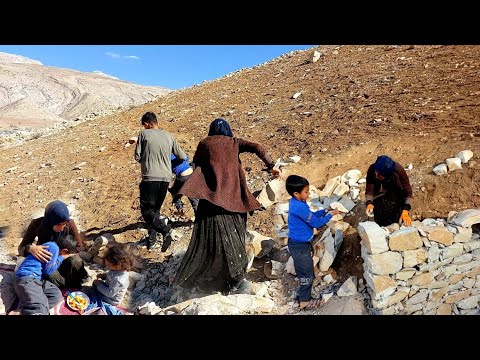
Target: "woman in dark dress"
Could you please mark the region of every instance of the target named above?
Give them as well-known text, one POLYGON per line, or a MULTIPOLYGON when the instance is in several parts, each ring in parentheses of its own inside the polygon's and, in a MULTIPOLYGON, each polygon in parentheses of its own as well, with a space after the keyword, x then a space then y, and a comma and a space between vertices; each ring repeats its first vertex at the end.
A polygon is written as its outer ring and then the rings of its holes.
MULTIPOLYGON (((51 257, 51 253, 47 251, 42 244, 51 241, 55 241, 61 235, 71 235, 75 237, 77 244, 77 250, 82 250, 84 246, 83 241, 79 233, 74 220, 70 218, 68 209, 66 204, 58 200, 54 200, 46 206, 44 216, 31 221, 18 248, 19 255, 26 257, 29 253, 42 262, 48 262, 51 257), (33 244, 36 237, 38 238, 37 244, 33 244)), ((57 271, 50 275, 48 279, 50 281, 59 288, 81 288, 83 279, 88 277, 83 261, 78 254, 64 260, 57 271)))
POLYGON ((208 136, 198 144, 193 160, 196 168, 179 192, 187 197, 200 199, 190 244, 177 271, 175 282, 182 287, 187 288, 197 287, 199 290, 211 292, 216 291, 227 293, 238 287, 244 278, 247 265, 247 257, 245 249, 245 240, 247 213, 262 207, 249 191, 239 157, 240 153, 247 152, 256 154, 266 165, 273 176, 279 176, 279 171, 274 168, 274 163, 263 147, 258 144, 234 137, 228 122, 223 119, 217 119, 211 123, 208 136))

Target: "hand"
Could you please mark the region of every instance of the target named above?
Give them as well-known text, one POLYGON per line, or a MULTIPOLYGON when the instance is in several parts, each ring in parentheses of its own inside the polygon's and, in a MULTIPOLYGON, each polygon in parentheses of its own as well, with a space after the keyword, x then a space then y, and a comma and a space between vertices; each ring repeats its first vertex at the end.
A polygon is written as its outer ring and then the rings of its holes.
POLYGON ((42 262, 47 262, 51 260, 52 255, 49 251, 45 250, 49 247, 48 246, 42 245, 35 245, 31 244, 29 248, 29 253, 31 254, 37 259, 42 262))
POLYGON ((93 286, 99 286, 97 285, 101 282, 97 279, 93 281, 93 286))
POLYGON ((276 168, 273 168, 269 171, 271 171, 271 175, 275 178, 279 177, 281 175, 281 171, 280 170, 276 168))
POLYGON ((330 214, 333 216, 334 216, 341 213, 338 209, 334 209, 330 214))
POLYGON ((412 225, 412 221, 410 216, 409 215, 409 211, 407 210, 403 210, 401 216, 399 220, 399 224, 401 224, 403 222, 406 227, 407 225, 407 227, 412 225))
POLYGON ((374 215, 373 211, 374 207, 374 205, 372 204, 368 204, 366 208, 365 215, 366 213, 367 217, 373 217, 374 215))
POLYGON ((96 278, 99 279, 104 279, 105 275, 106 274, 97 274, 96 278))

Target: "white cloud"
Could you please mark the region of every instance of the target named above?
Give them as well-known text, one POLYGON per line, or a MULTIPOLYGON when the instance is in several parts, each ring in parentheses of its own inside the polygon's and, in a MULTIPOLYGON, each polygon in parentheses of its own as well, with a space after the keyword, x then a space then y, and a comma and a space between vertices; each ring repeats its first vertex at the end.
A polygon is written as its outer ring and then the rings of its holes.
POLYGON ((140 58, 139 56, 131 55, 125 56, 127 55, 122 55, 117 53, 111 52, 105 52, 105 55, 110 57, 114 59, 118 59, 122 58, 132 60, 139 60, 140 58))
POLYGON ((118 58, 122 57, 121 56, 121 55, 116 53, 110 52, 106 52, 105 55, 109 56, 115 59, 118 58))

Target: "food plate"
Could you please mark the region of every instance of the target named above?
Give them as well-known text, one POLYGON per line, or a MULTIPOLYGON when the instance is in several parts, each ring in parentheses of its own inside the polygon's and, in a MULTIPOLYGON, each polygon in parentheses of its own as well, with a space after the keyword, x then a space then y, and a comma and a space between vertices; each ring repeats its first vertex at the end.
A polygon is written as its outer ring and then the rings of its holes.
POLYGON ((71 297, 67 295, 66 302, 67 306, 71 309, 77 311, 83 311, 89 306, 90 302, 89 297, 84 293, 80 291, 75 291, 71 293, 78 301, 79 301, 82 306, 81 306, 71 297))

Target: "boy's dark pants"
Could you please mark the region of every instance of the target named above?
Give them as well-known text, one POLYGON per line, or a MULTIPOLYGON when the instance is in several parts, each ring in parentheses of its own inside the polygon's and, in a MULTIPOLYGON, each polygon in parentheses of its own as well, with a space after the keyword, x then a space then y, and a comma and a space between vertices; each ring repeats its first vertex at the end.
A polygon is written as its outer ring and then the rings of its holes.
POLYGON ((313 261, 312 256, 312 246, 310 242, 294 242, 289 239, 288 244, 288 248, 294 262, 295 271, 300 283, 297 295, 300 302, 310 301, 311 297, 312 282, 314 277, 313 261))
POLYGON ((84 263, 78 254, 73 256, 69 257, 63 261, 57 271, 54 272, 46 278, 55 285, 60 288, 73 288, 78 289, 82 287, 83 280, 89 276, 84 266, 84 263))
POLYGON ((153 228, 156 232, 160 232, 165 237, 171 229, 166 223, 165 220, 160 218, 160 209, 163 203, 169 186, 169 182, 159 181, 142 181, 139 186, 140 192, 140 207, 142 215, 146 223, 153 228))
POLYGON ((14 279, 14 289, 19 299, 22 315, 49 315, 49 309, 53 307, 64 299, 59 288, 48 281, 35 279, 29 276, 14 279))
MULTIPOLYGON (((183 185, 186 180, 188 179, 189 175, 185 176, 177 176, 172 187, 167 190, 172 194, 173 199, 172 200, 178 210, 182 209, 183 208, 183 204, 181 200, 181 199, 183 195, 182 194, 178 194, 178 192, 183 185)), ((196 214, 199 200, 198 199, 188 198, 191 204, 195 214, 196 214)))

